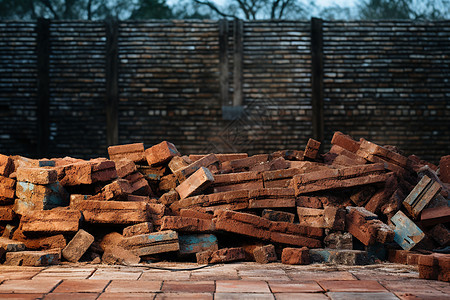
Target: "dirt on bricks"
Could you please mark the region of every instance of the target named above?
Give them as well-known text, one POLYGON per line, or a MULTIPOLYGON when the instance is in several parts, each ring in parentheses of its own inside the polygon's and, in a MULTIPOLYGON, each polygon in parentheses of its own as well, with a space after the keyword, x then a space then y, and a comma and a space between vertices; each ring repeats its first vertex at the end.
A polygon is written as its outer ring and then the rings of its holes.
POLYGON ((183 261, 209 264, 239 261, 255 261, 262 264, 280 261, 285 264, 307 264, 319 262, 347 264, 364 264, 385 261, 418 265, 420 278, 449 281, 450 238, 449 155, 442 157, 438 166, 422 160, 414 155, 406 157, 396 147, 379 145, 364 139, 358 140, 337 131, 331 140, 332 148, 326 153, 321 153, 321 142, 310 138, 304 150, 283 150, 268 154, 249 155, 245 153, 218 153, 182 155, 172 143, 165 141, 146 149, 143 143, 112 146, 108 148, 109 157, 84 160, 73 158, 34 159, 0 154, 0 264, 40 266, 68 261, 113 264, 132 264, 161 261, 183 261))

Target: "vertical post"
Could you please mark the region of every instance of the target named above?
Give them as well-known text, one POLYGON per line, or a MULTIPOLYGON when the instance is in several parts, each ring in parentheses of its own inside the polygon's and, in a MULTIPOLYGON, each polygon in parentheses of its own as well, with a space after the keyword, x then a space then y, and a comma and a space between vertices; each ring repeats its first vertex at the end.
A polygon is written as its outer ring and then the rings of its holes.
POLYGON ((229 99, 229 80, 228 75, 229 71, 228 48, 228 19, 223 19, 219 21, 219 74, 220 96, 222 106, 230 106, 229 99))
POLYGON ((118 104, 119 100, 118 83, 118 20, 110 19, 105 22, 106 30, 106 57, 105 55, 106 63, 105 69, 106 89, 105 101, 106 109, 106 129, 107 145, 109 146, 119 144, 118 131, 118 104))
POLYGON ((324 69, 323 68, 323 20, 316 18, 311 18, 311 43, 312 75, 311 79, 312 89, 312 124, 313 138, 321 142, 323 141, 324 137, 324 101, 323 78, 324 69))
POLYGON ((233 72, 234 77, 233 82, 233 106, 242 106, 243 102, 243 92, 242 88, 243 84, 243 21, 239 19, 235 19, 233 23, 234 27, 234 52, 233 59, 234 63, 233 72))
POLYGON ((37 156, 40 158, 44 157, 48 155, 50 130, 49 121, 50 97, 50 92, 49 85, 50 81, 49 76, 50 28, 50 20, 42 18, 37 19, 36 31, 37 35, 36 45, 37 65, 37 129, 38 133, 37 146, 37 156))

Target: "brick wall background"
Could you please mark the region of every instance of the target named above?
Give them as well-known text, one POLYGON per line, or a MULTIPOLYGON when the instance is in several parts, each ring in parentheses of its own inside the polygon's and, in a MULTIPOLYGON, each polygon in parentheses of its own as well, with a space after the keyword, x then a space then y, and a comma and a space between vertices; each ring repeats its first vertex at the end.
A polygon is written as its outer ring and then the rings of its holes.
MULTIPOLYGON (((142 141, 148 147, 165 139, 175 143, 183 154, 198 153, 244 151, 252 154, 287 149, 303 149, 309 137, 313 137, 312 89, 311 23, 300 21, 255 21, 242 23, 242 45, 236 42, 239 27, 235 21, 224 22, 224 28, 219 21, 157 21, 117 23, 116 45, 117 79, 110 76, 107 25, 103 22, 83 22, 51 21, 49 27, 49 62, 47 71, 38 69, 38 53, 39 33, 35 22, 0 22, 0 153, 39 156, 38 146, 45 138, 48 144, 44 152, 46 157, 69 156, 85 158, 107 155, 108 136, 122 144, 142 141), (49 73, 48 104, 38 101, 42 72, 49 73), (106 101, 111 92, 111 84, 117 84, 116 101, 106 101), (107 126, 107 118, 118 126, 117 134, 107 126), (233 120, 223 114, 228 109, 238 112, 233 120), (43 108, 49 111, 48 118, 44 118, 37 112, 43 108), (42 126, 49 126, 48 134, 39 134, 42 126), (106 115, 112 104, 116 114, 106 115)), ((433 162, 450 152, 450 21, 417 23, 403 21, 353 22, 323 21, 323 108, 324 140, 326 147, 334 131, 339 130, 358 138, 363 137, 378 143, 396 145, 407 154, 415 154, 433 162)))

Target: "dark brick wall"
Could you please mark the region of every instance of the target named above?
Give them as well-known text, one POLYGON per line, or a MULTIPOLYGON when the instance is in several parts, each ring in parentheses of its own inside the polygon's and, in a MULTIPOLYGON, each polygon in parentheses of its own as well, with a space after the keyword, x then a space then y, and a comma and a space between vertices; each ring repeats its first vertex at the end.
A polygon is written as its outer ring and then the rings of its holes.
MULTIPOLYGON (((119 22, 118 37, 118 84, 119 96, 118 113, 119 143, 145 142, 146 148, 165 139, 172 141, 184 153, 243 151, 253 153, 268 152, 284 149, 303 149, 308 138, 312 136, 310 22, 292 21, 261 21, 243 22, 243 114, 235 120, 223 120, 220 88, 219 25, 217 21, 156 21, 134 22, 119 22)), ((324 21, 323 30, 324 59, 325 143, 327 148, 333 132, 339 130, 358 138, 364 137, 378 143, 397 145, 408 154, 414 153, 433 162, 450 152, 450 57, 450 21, 429 23, 393 22, 332 22, 324 21)), ((50 26, 50 127, 49 156, 70 156, 86 158, 106 155, 107 137, 105 100, 106 86, 106 31, 104 22, 81 22, 53 21, 50 26)), ((24 22, 0 22, 0 153, 35 156, 37 143, 36 132, 37 75, 36 64, 36 24, 24 22)), ((233 98, 233 49, 233 22, 230 22, 228 43, 229 51, 229 98, 233 98)))

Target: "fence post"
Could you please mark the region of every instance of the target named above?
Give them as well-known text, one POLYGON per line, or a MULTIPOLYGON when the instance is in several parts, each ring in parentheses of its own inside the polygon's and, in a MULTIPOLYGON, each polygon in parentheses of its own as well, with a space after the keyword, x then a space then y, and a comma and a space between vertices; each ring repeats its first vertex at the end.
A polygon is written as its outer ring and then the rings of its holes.
POLYGON ((322 19, 316 18, 311 18, 311 58, 312 62, 311 69, 312 75, 311 79, 312 89, 312 124, 313 138, 321 142, 323 141, 324 137, 324 101, 323 78, 324 69, 323 68, 323 23, 322 19))
POLYGON ((233 59, 234 63, 233 72, 233 107, 242 106, 243 102, 243 92, 242 88, 243 84, 243 21, 239 19, 235 19, 233 23, 234 27, 234 52, 233 59))
POLYGON ((105 69, 106 91, 105 99, 106 111, 106 131, 107 145, 110 146, 119 144, 118 123, 118 107, 119 101, 118 78, 118 21, 113 19, 105 20, 106 34, 106 51, 105 56, 106 64, 105 69))
POLYGON ((49 118, 50 102, 49 58, 50 46, 50 20, 42 18, 37 19, 36 34, 37 34, 36 45, 37 67, 37 129, 38 133, 37 144, 37 158, 47 157, 49 148, 50 126, 49 118))

